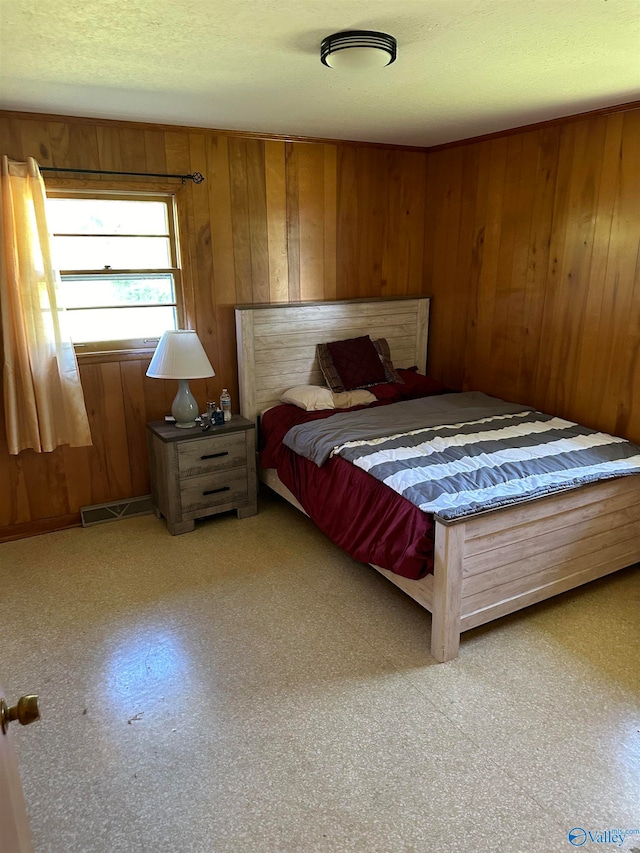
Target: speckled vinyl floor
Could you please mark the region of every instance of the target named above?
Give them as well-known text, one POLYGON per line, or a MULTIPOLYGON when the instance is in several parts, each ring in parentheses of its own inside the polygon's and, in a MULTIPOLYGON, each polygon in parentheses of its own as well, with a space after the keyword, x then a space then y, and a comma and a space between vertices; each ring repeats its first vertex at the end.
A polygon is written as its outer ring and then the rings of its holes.
POLYGON ((584 851, 640 849, 640 836, 628 836, 621 846, 598 842, 595 833, 611 829, 640 829, 640 571, 631 569, 464 635, 459 659, 437 666, 428 653, 429 615, 371 569, 351 561, 293 509, 275 497, 262 497, 260 515, 240 521, 232 514, 201 522, 194 532, 173 538, 153 515, 0 544, 1 628, 0 679, 11 699, 29 691, 40 693, 42 721, 14 733, 37 853, 173 853, 314 853, 318 851, 370 853, 570 853, 569 830, 585 829, 584 851))

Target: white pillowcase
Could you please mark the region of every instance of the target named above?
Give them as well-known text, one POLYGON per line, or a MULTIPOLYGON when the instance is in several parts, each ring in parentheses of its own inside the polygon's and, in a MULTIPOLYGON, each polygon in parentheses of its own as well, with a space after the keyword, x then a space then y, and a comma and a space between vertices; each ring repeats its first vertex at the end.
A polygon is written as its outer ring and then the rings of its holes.
POLYGON ((307 385, 300 385, 287 390, 280 398, 281 402, 295 405, 307 411, 312 411, 330 409, 335 408, 332 392, 326 387, 307 385))
POLYGON ((325 410, 337 408, 344 409, 359 405, 367 405, 376 401, 376 396, 364 389, 360 389, 336 393, 331 392, 327 387, 307 385, 300 385, 287 390, 280 398, 281 402, 295 405, 307 411, 325 410))
POLYGON ((333 399, 335 408, 347 408, 358 405, 368 405, 378 400, 373 394, 365 389, 355 389, 357 390, 346 391, 337 393, 333 392, 333 399))

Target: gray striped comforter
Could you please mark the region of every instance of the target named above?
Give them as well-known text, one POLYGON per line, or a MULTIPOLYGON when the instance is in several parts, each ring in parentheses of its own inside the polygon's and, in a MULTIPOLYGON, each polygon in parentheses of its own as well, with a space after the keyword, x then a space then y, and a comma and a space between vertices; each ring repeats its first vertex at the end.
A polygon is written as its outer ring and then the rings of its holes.
POLYGON ((580 426, 572 422, 476 393, 470 392, 411 401, 375 409, 343 414, 293 427, 285 437, 285 444, 320 465, 331 453, 339 455, 366 471, 423 510, 450 520, 517 503, 588 483, 640 472, 640 447, 620 438, 580 426), (321 427, 321 437, 313 438, 313 430, 321 427))

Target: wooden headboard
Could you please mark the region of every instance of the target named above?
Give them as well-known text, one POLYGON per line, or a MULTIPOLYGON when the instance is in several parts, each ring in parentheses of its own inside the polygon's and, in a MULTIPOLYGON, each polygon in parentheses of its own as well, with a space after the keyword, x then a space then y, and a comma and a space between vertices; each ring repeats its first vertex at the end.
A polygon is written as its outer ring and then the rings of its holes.
POLYGON ((426 370, 429 298, 384 298, 326 302, 288 303, 236 306, 236 324, 240 401, 240 412, 244 417, 255 420, 261 411, 278 403, 282 393, 293 386, 308 384, 325 385, 316 357, 316 344, 361 336, 367 334, 373 339, 384 337, 388 341, 394 366, 401 367, 416 365, 423 374, 426 370))

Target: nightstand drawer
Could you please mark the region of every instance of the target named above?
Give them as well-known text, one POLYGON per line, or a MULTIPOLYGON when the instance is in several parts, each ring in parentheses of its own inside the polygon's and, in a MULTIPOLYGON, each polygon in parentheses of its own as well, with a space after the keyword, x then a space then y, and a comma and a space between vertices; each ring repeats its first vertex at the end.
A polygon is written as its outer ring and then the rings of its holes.
POLYGON ((247 454, 245 436, 243 432, 229 435, 213 435, 202 439, 180 443, 177 448, 179 477, 183 478, 195 476, 209 472, 222 471, 246 465, 247 454))
POLYGON ((247 468, 243 467, 233 470, 193 477, 182 482, 180 488, 180 499, 183 514, 194 512, 204 509, 229 504, 235 505, 245 503, 248 499, 247 468))

